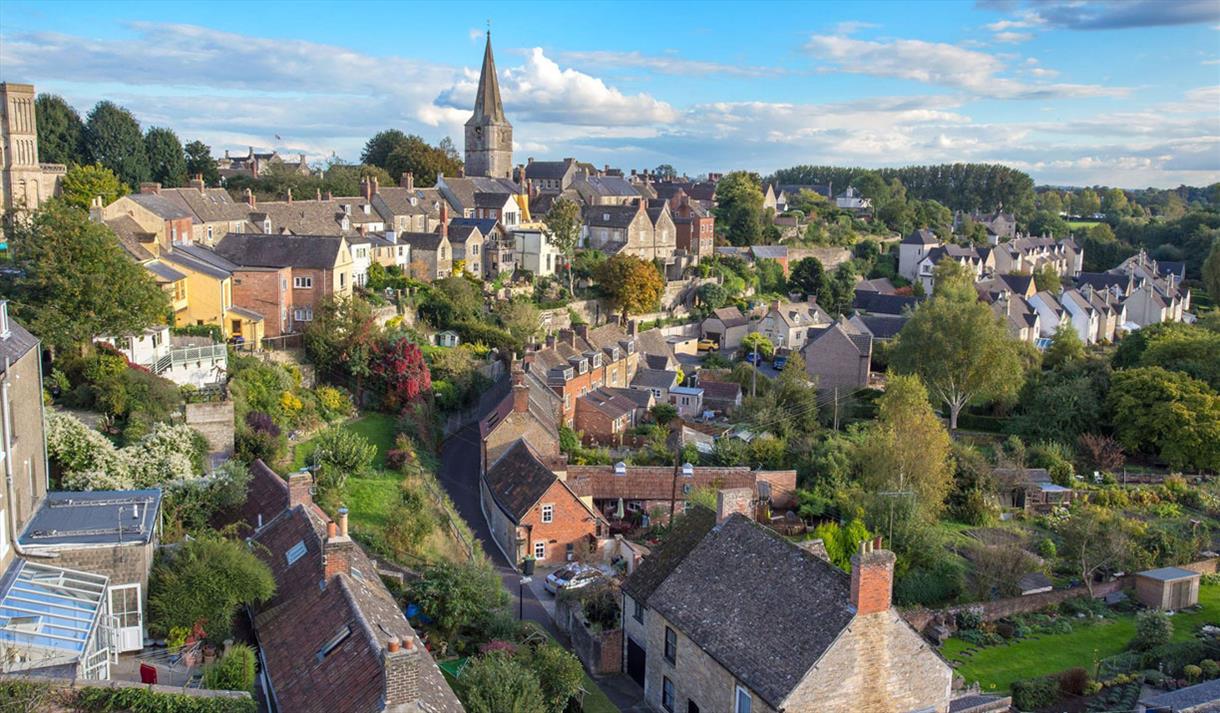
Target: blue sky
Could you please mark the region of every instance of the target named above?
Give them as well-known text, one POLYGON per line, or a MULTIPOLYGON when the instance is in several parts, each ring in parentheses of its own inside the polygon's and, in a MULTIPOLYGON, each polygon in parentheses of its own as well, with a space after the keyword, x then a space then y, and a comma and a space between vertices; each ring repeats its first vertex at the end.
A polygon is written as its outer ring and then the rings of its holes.
POLYGON ((584 3, 49 2, 0 2, 0 78, 60 94, 84 113, 101 98, 128 106, 145 125, 170 126, 183 138, 244 153, 247 146, 355 160, 364 141, 378 129, 396 127, 435 141, 448 134, 461 146, 461 125, 468 116, 489 19, 506 109, 515 128, 516 160, 569 157, 633 169, 669 163, 690 174, 745 168, 765 173, 799 163, 877 166, 959 161, 999 161, 1028 171, 1041 183, 1169 186, 1220 181, 1220 0, 1033 1, 820 3, 584 3))

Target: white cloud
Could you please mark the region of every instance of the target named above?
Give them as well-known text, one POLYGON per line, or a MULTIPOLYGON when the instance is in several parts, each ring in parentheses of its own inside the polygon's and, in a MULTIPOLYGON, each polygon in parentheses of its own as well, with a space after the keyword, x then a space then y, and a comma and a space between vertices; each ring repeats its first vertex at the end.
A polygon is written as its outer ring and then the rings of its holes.
POLYGON ((1025 42, 1033 38, 1032 33, 1013 32, 1009 31, 1004 31, 993 34, 993 40, 997 42, 1013 44, 1025 42))
POLYGON ((1129 92, 1126 88, 1079 84, 1028 83, 1002 76, 1007 69, 1003 61, 992 55, 949 44, 906 39, 898 39, 886 42, 861 40, 837 35, 813 35, 804 47, 810 54, 825 61, 829 70, 868 75, 893 77, 965 90, 977 96, 1010 99, 1040 99, 1057 97, 1123 96, 1129 92))
POLYGON ((850 20, 839 22, 834 29, 834 34, 843 35, 849 35, 864 29, 876 28, 878 25, 874 23, 863 21, 850 20))
POLYGON ((578 66, 603 68, 605 67, 646 69, 664 74, 685 76, 696 75, 721 75, 755 77, 783 74, 787 71, 780 67, 771 67, 738 65, 707 61, 688 59, 669 54, 661 55, 648 55, 635 51, 626 52, 614 51, 592 50, 588 51, 562 51, 555 54, 558 59, 578 66))

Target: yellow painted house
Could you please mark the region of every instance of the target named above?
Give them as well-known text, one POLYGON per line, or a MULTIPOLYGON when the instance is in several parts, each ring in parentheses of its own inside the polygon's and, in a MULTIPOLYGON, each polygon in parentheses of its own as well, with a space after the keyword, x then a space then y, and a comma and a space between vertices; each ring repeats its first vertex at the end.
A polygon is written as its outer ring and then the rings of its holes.
POLYGON ((177 245, 170 251, 162 254, 160 259, 187 276, 187 304, 184 310, 175 312, 176 323, 180 326, 189 325, 219 325, 225 338, 242 337, 247 345, 259 348, 265 332, 262 315, 234 305, 232 299, 233 271, 239 267, 205 247, 190 245, 177 245))

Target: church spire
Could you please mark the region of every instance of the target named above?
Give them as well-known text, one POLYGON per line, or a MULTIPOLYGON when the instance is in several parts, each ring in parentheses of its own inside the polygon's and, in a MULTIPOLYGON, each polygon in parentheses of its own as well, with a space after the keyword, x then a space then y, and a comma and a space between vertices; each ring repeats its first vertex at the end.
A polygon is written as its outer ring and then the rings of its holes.
POLYGON ((490 33, 488 29, 484 55, 474 109, 470 122, 477 123, 495 122, 500 123, 506 121, 498 84, 498 80, 490 38, 490 33))

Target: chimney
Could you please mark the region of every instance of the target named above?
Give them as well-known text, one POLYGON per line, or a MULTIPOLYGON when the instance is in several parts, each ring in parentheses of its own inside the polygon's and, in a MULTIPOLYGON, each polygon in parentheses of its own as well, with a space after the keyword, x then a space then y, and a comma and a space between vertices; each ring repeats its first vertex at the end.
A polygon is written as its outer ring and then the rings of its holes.
POLYGON ((321 192, 320 187, 315 189, 315 200, 320 202, 322 200, 322 196, 321 192))
POLYGON ((573 329, 576 334, 582 338, 587 339, 588 337, 588 324, 580 324, 578 325, 574 325, 573 329))
POLYGON ((340 507, 337 514, 338 518, 337 522, 328 522, 327 537, 323 547, 324 573, 324 581, 328 581, 334 576, 340 573, 351 574, 351 565, 353 552, 355 545, 348 535, 348 512, 346 507, 340 507))
POLYGON ((718 524, 723 522, 736 513, 751 519, 751 502, 753 494, 752 488, 732 488, 719 490, 717 494, 716 505, 716 519, 718 524))
POLYGON ((408 190, 414 190, 414 177, 412 172, 405 172, 401 174, 400 181, 400 186, 408 190))
POLYGON ((144 194, 159 195, 161 187, 160 182, 143 182, 139 184, 139 193, 144 194))
POLYGON ((361 180, 361 187, 362 193, 366 201, 371 201, 374 192, 373 187, 372 177, 366 176, 361 180))
POLYGON ((90 220, 94 222, 102 222, 104 219, 104 206, 102 196, 95 196, 91 201, 89 210, 90 216, 90 220))
POLYGON ((225 149, 224 154, 225 159, 229 159, 230 157, 230 151, 227 149, 225 149))
POLYGON ((527 165, 531 165, 535 161, 534 157, 528 157, 527 160, 527 165))
POLYGON ((256 208, 256 200, 251 188, 245 189, 246 200, 250 208, 252 209, 256 208))
POLYGON ((558 336, 558 340, 574 348, 575 346, 576 333, 570 329, 560 329, 558 336))
POLYGON ((442 201, 440 205, 439 215, 440 217, 440 232, 441 236, 447 238, 448 226, 449 221, 448 212, 447 201, 442 201))
POLYGON ((639 329, 639 324, 637 320, 633 319, 628 321, 627 328, 627 332, 629 336, 633 337, 637 336, 639 329))
POLYGON ((325 200, 329 202, 333 200, 333 195, 331 191, 327 191, 325 195, 325 200))
POLYGON ((289 474, 288 480, 289 500, 289 508, 299 505, 303 505, 308 506, 312 504, 312 497, 313 479, 312 474, 305 470, 289 474))
POLYGON ((205 189, 206 185, 203 179, 202 174, 196 174, 194 178, 190 182, 191 187, 195 188, 202 193, 205 189))
POLYGON ((554 334, 547 334, 545 338, 545 342, 546 348, 554 348, 556 341, 554 334))
POLYGON ((777 311, 782 309, 783 301, 777 299, 771 303, 771 307, 777 311))
POLYGON ((513 411, 519 413, 526 413, 529 409, 529 401, 530 393, 529 386, 524 383, 524 371, 518 366, 514 366, 512 375, 513 411))
POLYGON ((893 576, 896 559, 894 553, 881 548, 882 542, 879 536, 876 540, 862 542, 857 553, 851 559, 852 568, 851 577, 851 604, 856 610, 856 615, 860 616, 888 611, 891 605, 893 576))
POLYGON ((420 695, 420 684, 421 648, 416 642, 415 636, 411 634, 401 641, 396 637, 390 637, 383 655, 384 679, 385 683, 384 708, 385 713, 404 713, 417 709, 420 695))

